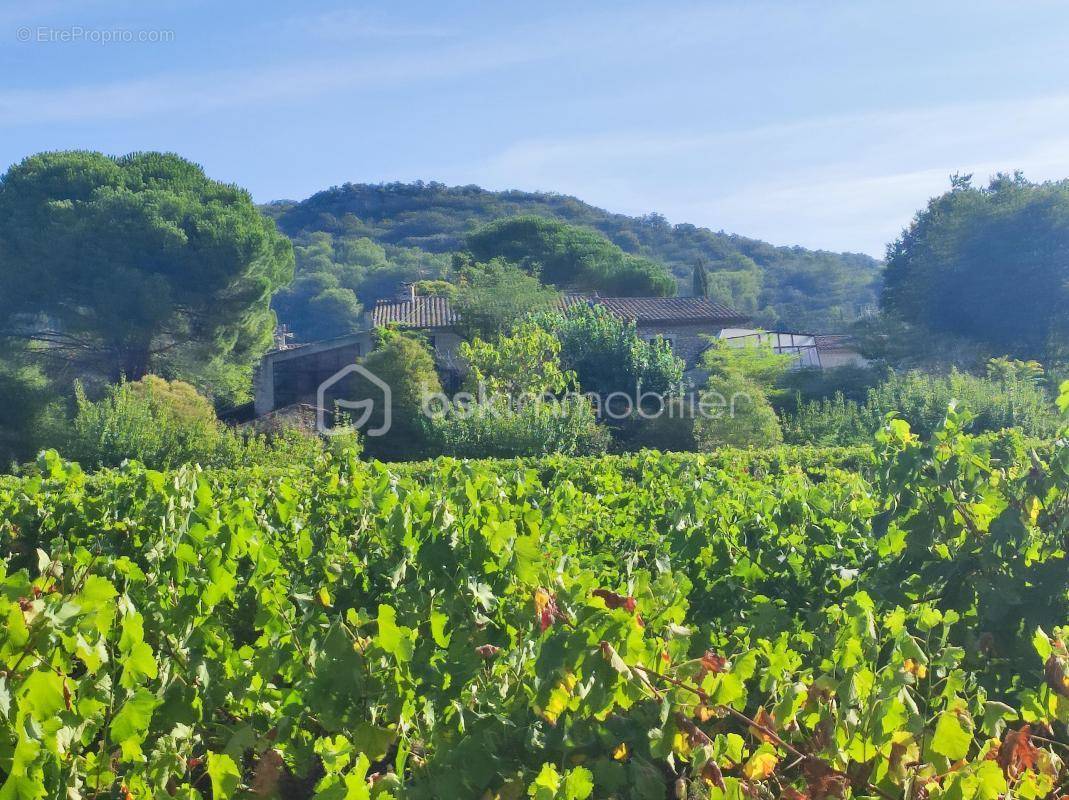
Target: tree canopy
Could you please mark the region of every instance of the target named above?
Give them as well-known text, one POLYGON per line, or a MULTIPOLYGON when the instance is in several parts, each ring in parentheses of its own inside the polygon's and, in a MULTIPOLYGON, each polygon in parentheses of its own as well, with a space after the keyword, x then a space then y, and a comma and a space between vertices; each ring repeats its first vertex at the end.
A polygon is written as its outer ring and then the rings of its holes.
POLYGON ((628 254, 666 265, 680 286, 690 286, 694 261, 704 257, 710 274, 710 297, 753 314, 755 323, 768 329, 781 324, 797 330, 843 331, 859 314, 878 303, 880 262, 864 254, 815 251, 799 247, 777 247, 761 241, 685 223, 671 225, 659 213, 637 217, 611 213, 565 195, 514 191, 493 192, 474 186, 449 187, 439 183, 416 182, 409 184, 346 184, 323 191, 299 203, 284 201, 264 206, 264 212, 278 220, 281 229, 298 240, 314 232, 327 232, 336 239, 355 236, 367 237, 382 245, 393 259, 392 249, 423 252, 427 259, 448 258, 446 254, 463 249, 473 228, 508 217, 536 215, 598 232, 628 254))
POLYGON ((467 246, 476 260, 484 262, 498 257, 520 266, 546 284, 584 291, 596 290, 607 296, 673 295, 676 291, 676 282, 664 267, 648 259, 628 254, 599 233, 551 219, 534 216, 521 216, 502 219, 485 226, 468 237, 467 246))
POLYGON ((575 373, 582 390, 606 397, 617 391, 633 396, 641 391, 669 395, 679 390, 683 378, 684 362, 672 353, 670 346, 665 341, 647 342, 637 336, 635 323, 622 320, 602 305, 578 305, 563 313, 547 313, 534 317, 535 321, 555 335, 561 342, 560 359, 563 367, 575 373))
POLYGON ((986 347, 989 354, 1045 360, 1062 357, 1069 338, 1069 181, 1034 184, 1019 174, 996 176, 985 189, 972 186, 969 176, 954 176, 951 190, 932 200, 888 250, 886 285, 882 300, 885 310, 936 333, 960 336, 986 347))
POLYGON ((168 359, 210 363, 218 357, 248 364, 269 346, 275 319, 268 305, 273 292, 293 277, 292 244, 257 210, 246 191, 208 178, 200 167, 172 154, 147 152, 116 158, 93 152, 74 151, 37 154, 10 168, 0 180, 0 336, 35 340, 47 346, 40 352, 84 372, 137 379, 168 359))
POLYGON ((492 339, 507 332, 519 321, 533 313, 550 309, 556 304, 558 296, 555 291, 542 285, 537 278, 528 274, 518 267, 499 258, 485 263, 465 263, 464 259, 458 258, 458 286, 455 301, 461 331, 469 338, 477 337, 492 339))

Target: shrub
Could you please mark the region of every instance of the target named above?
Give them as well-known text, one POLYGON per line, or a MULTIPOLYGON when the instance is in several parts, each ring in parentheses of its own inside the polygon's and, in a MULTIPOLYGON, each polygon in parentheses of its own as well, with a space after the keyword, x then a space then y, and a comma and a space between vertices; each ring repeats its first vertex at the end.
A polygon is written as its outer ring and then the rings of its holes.
POLYGON ((735 373, 711 376, 701 396, 707 413, 699 414, 694 423, 694 438, 699 450, 708 451, 727 446, 740 447, 769 447, 782 443, 782 436, 778 418, 769 401, 764 388, 755 381, 735 373))
POLYGON ((648 409, 646 416, 634 415, 623 424, 614 429, 614 449, 621 452, 628 452, 646 449, 653 449, 668 452, 692 452, 698 449, 694 434, 695 422, 687 398, 670 398, 661 414, 654 416, 648 409))
POLYGON ((450 413, 435 417, 429 424, 438 453, 461 458, 505 458, 558 453, 568 455, 591 455, 605 452, 609 439, 608 431, 598 424, 589 402, 584 397, 569 397, 554 403, 533 403, 517 406, 510 403, 482 404, 474 405, 465 413, 450 413))
POLYGON ((1002 370, 995 372, 999 377, 985 378, 953 370, 947 376, 939 376, 918 372, 894 374, 886 381, 870 390, 864 403, 856 403, 841 397, 805 404, 794 414, 785 418, 786 441, 797 444, 853 444, 869 441, 888 415, 893 413, 906 420, 919 436, 928 437, 942 424, 951 403, 974 416, 969 426, 973 432, 994 431, 1017 428, 1029 436, 1045 438, 1055 435, 1059 426, 1057 413, 1051 400, 1029 374, 1028 370, 1019 374, 1002 370))
POLYGON ((575 374, 562 370, 559 357, 561 348, 559 340, 543 328, 529 321, 516 326, 509 335, 502 335, 490 343, 478 338, 460 345, 459 354, 468 366, 467 388, 471 391, 506 395, 514 398, 522 394, 537 395, 567 391, 575 386, 575 374))
POLYGON ((63 417, 61 408, 45 375, 36 367, 0 362, 0 471, 14 462, 23 461, 32 457, 47 442, 49 430, 55 425, 55 419, 63 417))
MULTIPOLYGON (((363 366, 391 388, 391 422, 389 430, 383 436, 367 437, 366 448, 371 456, 384 460, 407 460, 423 457, 428 450, 423 404, 425 395, 441 393, 442 389, 432 353, 425 339, 419 335, 390 330, 381 331, 378 347, 363 361, 363 366)), ((381 390, 368 384, 362 377, 356 377, 353 382, 353 397, 362 398, 381 396, 381 390)), ((384 423, 384 410, 381 402, 376 402, 366 429, 373 430, 384 423)))
POLYGON ((832 398, 840 393, 845 399, 861 403, 865 401, 870 390, 887 376, 878 368, 854 365, 845 365, 826 369, 816 368, 805 368, 789 370, 780 377, 778 385, 780 390, 779 396, 774 399, 774 404, 780 413, 793 413, 799 410, 805 403, 832 398))
POLYGON ((596 392, 604 397, 619 391, 632 394, 639 385, 644 392, 654 392, 666 395, 677 389, 682 381, 684 362, 673 354, 669 345, 665 341, 648 342, 638 338, 635 323, 622 320, 601 305, 578 305, 568 310, 567 314, 546 313, 536 317, 536 322, 554 334, 561 342, 560 358, 564 369, 575 372, 583 392, 596 392))
POLYGON ((341 435, 327 441, 317 435, 284 425, 268 432, 231 430, 217 420, 210 402, 187 384, 150 375, 137 382, 123 382, 110 387, 99 401, 90 401, 81 386, 76 387, 77 412, 64 431, 55 435, 65 454, 89 468, 118 465, 127 460, 136 460, 153 469, 166 469, 185 463, 198 463, 205 466, 249 467, 255 465, 279 467, 315 463, 324 453, 345 450, 358 454, 361 445, 355 434, 341 435))
POLYGON ((190 385, 179 381, 170 382, 152 375, 135 382, 123 382, 109 387, 104 398, 94 402, 88 399, 80 384, 76 388, 77 410, 66 436, 64 451, 67 456, 91 467, 114 466, 130 458, 156 469, 170 468, 184 462, 214 463, 226 433, 217 421, 211 404, 190 385))
POLYGON ((788 444, 809 444, 821 446, 846 446, 872 442, 874 434, 879 427, 878 414, 871 413, 867 406, 846 398, 842 393, 837 393, 832 397, 802 403, 796 412, 784 416, 782 424, 784 439, 788 444))

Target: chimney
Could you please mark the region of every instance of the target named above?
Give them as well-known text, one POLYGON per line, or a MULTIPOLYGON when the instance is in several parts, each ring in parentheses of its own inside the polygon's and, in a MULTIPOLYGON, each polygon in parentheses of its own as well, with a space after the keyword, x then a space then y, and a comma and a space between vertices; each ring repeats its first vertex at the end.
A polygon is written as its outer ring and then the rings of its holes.
POLYGON ((399 300, 403 302, 414 302, 416 297, 416 290, 414 282, 403 282, 400 287, 399 296, 399 300))

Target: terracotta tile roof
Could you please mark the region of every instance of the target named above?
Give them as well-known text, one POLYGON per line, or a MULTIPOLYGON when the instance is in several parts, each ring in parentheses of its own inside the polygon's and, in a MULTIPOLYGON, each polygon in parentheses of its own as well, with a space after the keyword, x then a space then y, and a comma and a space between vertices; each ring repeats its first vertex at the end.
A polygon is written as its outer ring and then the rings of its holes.
POLYGON ((426 329, 451 327, 456 323, 457 317, 446 297, 434 296, 417 296, 410 300, 399 301, 381 300, 375 305, 372 314, 372 323, 375 328, 393 324, 401 326, 426 329))
MULTIPOLYGON (((629 321, 644 322, 725 322, 745 320, 746 316, 723 304, 699 297, 604 297, 569 294, 560 296, 559 306, 563 311, 583 303, 594 303, 604 306, 614 314, 629 321)), ((409 300, 380 300, 372 311, 372 325, 378 327, 392 324, 401 326, 427 329, 453 327, 458 319, 447 298, 418 296, 409 300)))
POLYGON ((596 296, 588 298, 572 295, 563 298, 564 307, 570 307, 578 302, 593 302, 604 306, 619 317, 638 322, 698 322, 709 321, 716 322, 739 321, 747 318, 745 315, 725 305, 705 298, 695 297, 602 297, 596 296))

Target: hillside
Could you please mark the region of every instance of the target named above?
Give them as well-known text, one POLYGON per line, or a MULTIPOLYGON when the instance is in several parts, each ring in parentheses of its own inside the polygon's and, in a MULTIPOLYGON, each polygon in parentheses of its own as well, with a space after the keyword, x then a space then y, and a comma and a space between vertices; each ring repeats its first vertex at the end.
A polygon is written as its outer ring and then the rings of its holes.
MULTIPOLYGON (((877 300, 881 263, 864 254, 813 251, 798 247, 779 247, 757 240, 686 224, 671 225, 659 213, 636 217, 611 213, 565 195, 514 191, 492 192, 474 186, 448 187, 440 183, 347 184, 320 192, 301 202, 281 201, 262 207, 297 244, 308 243, 314 233, 323 232, 334 238, 366 237, 411 263, 413 250, 443 255, 464 247, 465 237, 481 225, 503 217, 526 214, 546 216, 599 231, 626 252, 666 264, 679 279, 681 293, 689 293, 692 266, 698 258, 705 258, 712 273, 712 287, 719 298, 753 314, 760 323, 797 329, 834 330, 840 328, 877 300)), ((440 256, 429 260, 436 265, 443 263, 440 256)))

